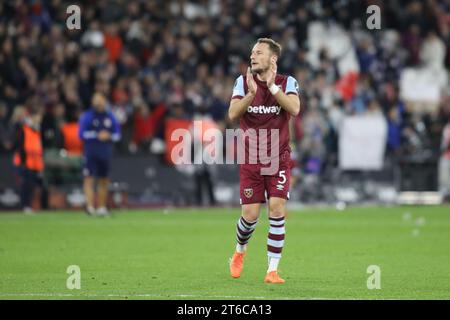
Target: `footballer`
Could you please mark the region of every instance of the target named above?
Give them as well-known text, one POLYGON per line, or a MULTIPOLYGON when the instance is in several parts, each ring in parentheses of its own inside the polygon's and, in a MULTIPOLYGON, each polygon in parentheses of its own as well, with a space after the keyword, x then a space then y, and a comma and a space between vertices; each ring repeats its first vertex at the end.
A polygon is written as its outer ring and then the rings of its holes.
MULTIPOLYGON (((278 131, 278 141, 269 141, 264 147, 268 149, 266 154, 270 154, 276 143, 279 151, 275 154, 278 165, 274 174, 265 175, 261 169, 267 164, 259 158, 259 150, 256 163, 251 161, 240 164, 240 193, 242 212, 237 224, 237 241, 236 250, 230 261, 230 273, 233 278, 239 278, 242 272, 248 243, 259 219, 261 204, 268 202, 268 212, 270 225, 267 242, 268 268, 264 283, 282 283, 286 281, 280 277, 277 271, 284 244, 285 230, 286 203, 289 197, 290 168, 289 121, 291 116, 297 116, 300 110, 299 89, 298 83, 294 77, 277 74, 277 62, 280 57, 282 48, 277 42, 268 38, 259 38, 253 48, 250 57, 250 63, 245 76, 241 75, 236 79, 228 112, 231 121, 240 120, 240 128, 244 133, 250 129, 255 130, 257 135, 266 134, 274 129, 278 131)), ((244 139, 246 159, 249 158, 249 141, 244 139)), ((261 148, 261 144, 256 147, 261 148)))

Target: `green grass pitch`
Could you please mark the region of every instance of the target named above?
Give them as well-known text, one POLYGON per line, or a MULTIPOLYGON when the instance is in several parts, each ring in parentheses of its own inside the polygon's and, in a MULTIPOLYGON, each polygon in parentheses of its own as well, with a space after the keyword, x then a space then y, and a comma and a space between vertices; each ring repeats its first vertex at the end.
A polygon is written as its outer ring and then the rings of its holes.
POLYGON ((266 211, 262 211, 261 219, 250 243, 243 274, 239 280, 229 277, 228 262, 235 248, 235 225, 240 213, 239 209, 116 210, 111 218, 88 217, 80 212, 41 213, 30 217, 17 213, 0 213, 0 299, 273 299, 450 299, 450 207, 355 207, 340 211, 333 208, 307 208, 300 210, 290 210, 286 225, 286 240, 279 272, 287 281, 281 285, 266 285, 263 281, 267 266, 266 241, 268 226, 266 211), (69 276, 66 272, 69 265, 79 265, 81 272, 81 289, 68 290, 65 284, 69 276), (367 285, 369 265, 378 265, 381 271, 381 289, 368 290, 367 285))

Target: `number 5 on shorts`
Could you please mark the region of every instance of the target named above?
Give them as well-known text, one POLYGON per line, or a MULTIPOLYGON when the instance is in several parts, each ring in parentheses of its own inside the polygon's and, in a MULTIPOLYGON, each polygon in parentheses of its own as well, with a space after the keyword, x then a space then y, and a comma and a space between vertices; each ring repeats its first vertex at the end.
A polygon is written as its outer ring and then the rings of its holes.
POLYGON ((281 170, 283 171, 279 171, 279 177, 283 178, 281 179, 283 180, 277 182, 280 184, 284 184, 285 183, 287 179, 285 174, 285 170, 281 170))

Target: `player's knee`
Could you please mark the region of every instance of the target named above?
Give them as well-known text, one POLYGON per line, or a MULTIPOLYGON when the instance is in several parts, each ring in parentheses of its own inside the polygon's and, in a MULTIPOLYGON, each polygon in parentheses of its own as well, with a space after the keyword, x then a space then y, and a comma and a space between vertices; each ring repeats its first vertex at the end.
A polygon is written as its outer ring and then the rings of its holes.
POLYGON ((283 211, 279 211, 275 210, 273 211, 271 211, 269 215, 272 218, 281 218, 285 216, 284 212, 283 211))
POLYGON ((245 220, 249 222, 252 222, 257 220, 259 215, 259 213, 254 211, 254 210, 247 209, 246 211, 245 208, 242 212, 242 215, 245 220))
POLYGON ((103 178, 99 178, 98 181, 99 185, 104 186, 108 186, 109 182, 109 179, 107 178, 101 177, 103 178))
POLYGON ((285 209, 283 205, 274 205, 269 208, 269 216, 275 218, 280 218, 285 216, 285 209))

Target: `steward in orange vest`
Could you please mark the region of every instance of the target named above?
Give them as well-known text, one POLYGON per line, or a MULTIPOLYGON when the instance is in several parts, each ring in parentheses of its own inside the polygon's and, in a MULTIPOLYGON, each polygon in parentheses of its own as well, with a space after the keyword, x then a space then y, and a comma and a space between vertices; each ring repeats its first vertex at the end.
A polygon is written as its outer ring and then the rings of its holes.
POLYGON ((17 167, 23 167, 29 170, 38 172, 42 172, 44 168, 43 153, 41 138, 41 134, 39 130, 34 129, 26 124, 22 125, 22 135, 19 134, 19 150, 15 152, 14 157, 14 165, 17 167))
MULTIPOLYGON (((14 165, 17 167, 20 177, 20 195, 22 207, 25 213, 32 213, 32 200, 35 187, 42 184, 42 173, 44 169, 43 150, 41 139, 40 127, 41 117, 40 113, 36 112, 28 117, 23 125, 19 127, 15 147, 15 152, 13 158, 14 165)), ((44 192, 40 195, 43 196, 44 192)), ((43 203, 41 198, 41 204, 43 203)))

